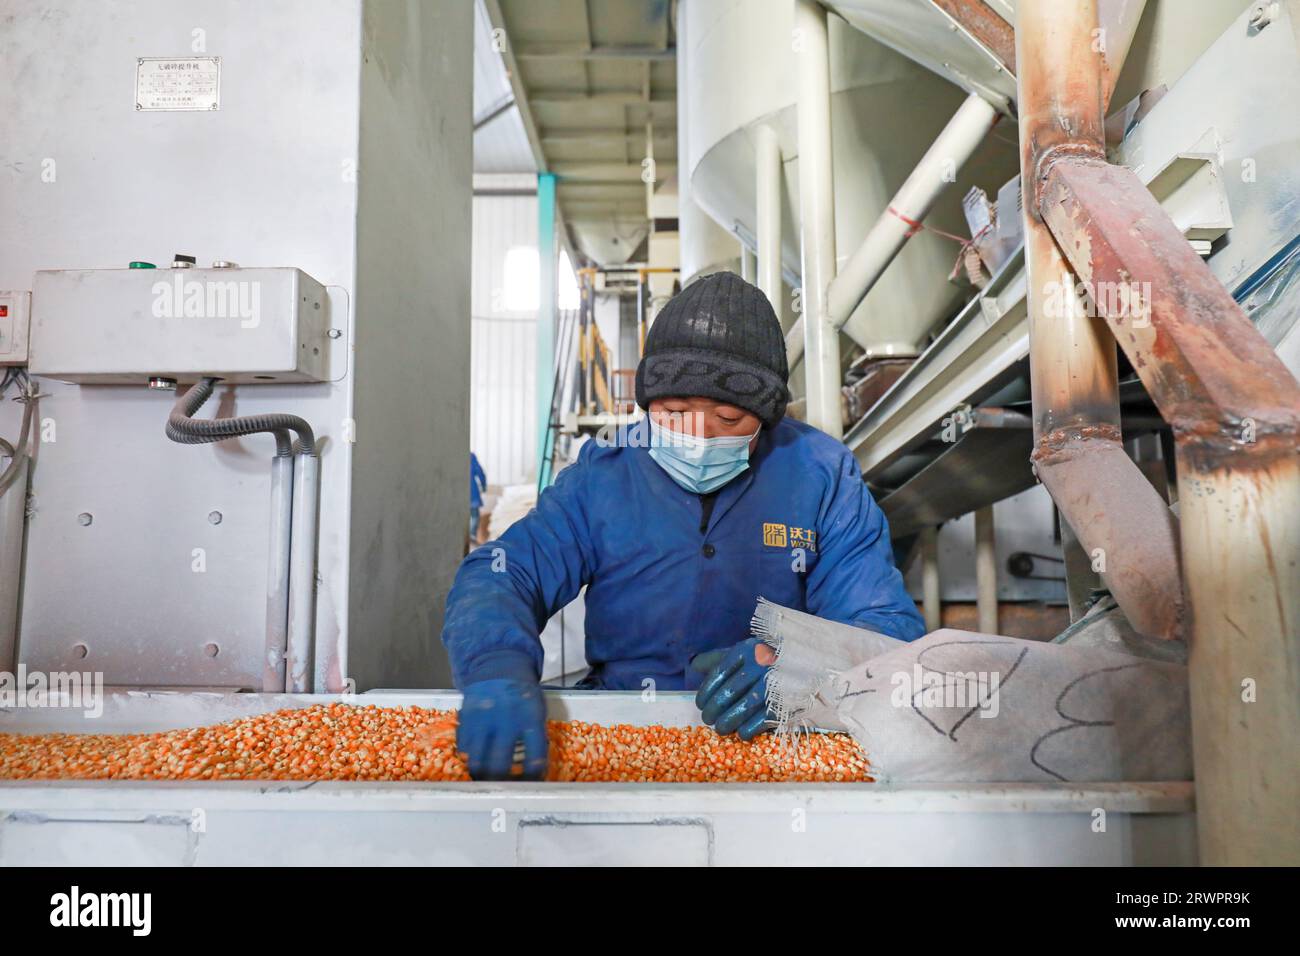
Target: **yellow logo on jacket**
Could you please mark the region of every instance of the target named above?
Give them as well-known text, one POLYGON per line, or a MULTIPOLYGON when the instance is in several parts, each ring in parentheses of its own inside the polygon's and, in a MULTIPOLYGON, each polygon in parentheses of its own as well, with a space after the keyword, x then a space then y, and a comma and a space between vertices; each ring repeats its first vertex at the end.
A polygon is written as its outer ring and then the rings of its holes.
POLYGON ((781 523, 772 523, 764 522, 763 527, 763 545, 767 547, 788 548, 800 548, 815 552, 817 535, 815 530, 791 526, 781 523))

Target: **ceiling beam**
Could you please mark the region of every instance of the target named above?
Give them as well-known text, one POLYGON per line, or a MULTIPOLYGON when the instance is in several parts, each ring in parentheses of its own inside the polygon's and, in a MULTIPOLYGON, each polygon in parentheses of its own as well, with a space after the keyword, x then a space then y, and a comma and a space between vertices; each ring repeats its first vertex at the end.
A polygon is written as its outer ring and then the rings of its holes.
MULTIPOLYGON (((627 163, 612 161, 556 161, 551 164, 551 171, 566 181, 622 183, 627 182, 643 185, 641 162, 627 163)), ((676 172, 676 162, 656 163, 656 172, 671 174, 676 172)))
MULTIPOLYGON (((635 142, 639 147, 643 145, 644 134, 612 128, 574 129, 558 129, 554 132, 544 129, 542 133, 542 145, 547 149, 557 146, 568 146, 625 145, 635 142)), ((675 129, 656 127, 654 139, 656 143, 670 148, 676 141, 675 129)))
POLYGON ((563 180, 557 183, 558 194, 566 203, 570 200, 584 200, 606 202, 636 202, 644 213, 644 194, 640 183, 611 183, 567 182, 563 180))
POLYGON ((593 45, 589 46, 578 43, 531 43, 516 49, 514 54, 517 59, 536 60, 625 60, 669 61, 676 59, 676 47, 663 48, 650 46, 593 45))
POLYGON ((661 94, 647 101, 642 90, 609 90, 592 93, 574 90, 546 89, 539 89, 528 91, 528 100, 533 105, 570 105, 593 104, 670 106, 675 109, 676 103, 675 93, 669 95, 661 94))

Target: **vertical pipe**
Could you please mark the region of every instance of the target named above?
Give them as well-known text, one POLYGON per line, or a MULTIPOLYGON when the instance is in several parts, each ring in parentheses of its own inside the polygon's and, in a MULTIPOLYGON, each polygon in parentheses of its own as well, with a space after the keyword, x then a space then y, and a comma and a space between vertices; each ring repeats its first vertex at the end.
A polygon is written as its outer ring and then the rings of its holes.
MULTIPOLYGON (((916 230, 914 223, 924 220, 937 200, 954 180, 956 170, 966 163, 983 141, 997 119, 995 108, 976 94, 971 94, 954 114, 894 196, 830 285, 827 303, 835 329, 842 328, 916 230)), ((786 336, 788 362, 792 369, 802 360, 804 348, 802 325, 797 322, 786 336)))
POLYGON ((756 165, 756 216, 757 284, 780 315, 782 272, 781 249, 782 222, 781 197, 782 160, 778 138, 774 130, 766 124, 761 124, 755 129, 756 165))
POLYGON ((1101 141, 1100 55, 1089 51, 1090 34, 1097 24, 1096 0, 1082 0, 1066 5, 1040 0, 1028 0, 1018 6, 1016 28, 1024 227, 1028 276, 1032 390, 1035 436, 1038 440, 1060 429, 1091 427, 1118 436, 1120 424, 1115 342, 1103 318, 1090 317, 1076 290, 1078 282, 1037 211, 1036 196, 1038 166, 1051 151, 1074 149, 1076 138, 1083 149, 1101 141))
POLYGON ((644 356, 647 308, 647 278, 645 270, 638 270, 637 291, 636 299, 638 344, 638 359, 644 356))
POLYGON ((1149 637, 1170 639, 1182 635, 1183 604, 1176 522, 1165 503, 1121 447, 1116 344, 1104 318, 1089 314, 1075 277, 1037 208, 1042 171, 1059 157, 1103 157, 1102 60, 1092 41, 1098 23, 1096 0, 1063 4, 1045 0, 1021 0, 1016 9, 1017 70, 1030 348, 1030 373, 1036 447, 1033 456, 1034 468, 1135 629, 1149 637))
POLYGON ((286 656, 288 645, 288 626, 294 490, 294 458, 292 453, 276 454, 272 460, 271 483, 270 536, 268 570, 266 652, 262 690, 266 692, 283 692, 286 688, 286 656))
POLYGON ((1178 457, 1183 544, 1193 623, 1189 672, 1200 862, 1205 865, 1259 866, 1300 864, 1300 583, 1300 465, 1293 432, 1276 443, 1283 450, 1253 459, 1250 449, 1199 447, 1195 439, 1180 445, 1178 457))
POLYGON ((586 320, 583 341, 585 373, 584 374, 583 413, 588 415, 595 413, 595 398, 594 379, 597 371, 596 360, 596 335, 598 331, 594 315, 595 301, 595 270, 587 270, 586 320))
POLYGON ((1146 0, 1098 0, 1098 16, 1104 37, 1103 105, 1108 108, 1121 71, 1133 41, 1146 5, 1146 0))
MULTIPOLYGON (((31 460, 24 455, 10 485, 0 495, 0 671, 14 672, 17 662, 17 625, 29 470, 31 460)), ((0 454, 0 473, 4 472, 15 455, 22 454, 26 449, 16 449, 4 442, 0 454)))
POLYGON ((537 473, 539 477, 543 474, 550 418, 555 367, 555 342, 557 318, 556 284, 558 265, 555 231, 556 176, 550 173, 538 173, 538 230, 539 304, 537 323, 536 416, 537 439, 536 448, 537 473))
MULTIPOLYGON (((292 537, 289 598, 286 691, 290 693, 313 693, 312 661, 315 639, 315 588, 318 527, 319 459, 315 454, 299 453, 295 462, 292 516, 292 537)), ((315 691, 324 692, 323 682, 318 682, 315 691)))
POLYGON ((588 271, 582 268, 578 274, 580 293, 578 324, 578 364, 576 394, 579 415, 588 414, 589 389, 588 348, 588 325, 590 318, 590 292, 588 271))
POLYGON ((999 625, 998 614, 998 592, 994 510, 991 504, 975 510, 975 564, 977 587, 977 608, 978 630, 986 634, 997 634, 999 625))
POLYGON ((890 205, 880 216, 833 283, 829 302, 832 318, 837 328, 843 326, 917 228, 914 224, 924 220, 937 200, 955 180, 955 174, 982 144, 997 118, 995 107, 976 94, 970 94, 953 115, 892 199, 890 205))
POLYGON ((616 354, 614 349, 617 345, 617 339, 613 348, 607 343, 603 343, 602 353, 604 360, 604 377, 606 384, 606 392, 610 400, 610 411, 616 414, 618 405, 614 398, 616 391, 616 385, 615 366, 613 360, 616 354))
POLYGON ((757 278, 757 265, 756 254, 748 249, 742 242, 740 245, 740 254, 741 276, 746 282, 755 283, 757 278))
POLYGON ((931 632, 941 627, 941 597, 938 552, 938 526, 928 525, 921 532, 921 548, 923 603, 923 614, 927 632, 931 632))
POLYGON ((839 333, 830 318, 828 292, 836 267, 828 24, 826 8, 814 0, 795 0, 795 38, 797 54, 799 175, 800 183, 802 282, 802 303, 806 364, 807 422, 839 440, 843 436, 840 396, 841 379, 839 333))

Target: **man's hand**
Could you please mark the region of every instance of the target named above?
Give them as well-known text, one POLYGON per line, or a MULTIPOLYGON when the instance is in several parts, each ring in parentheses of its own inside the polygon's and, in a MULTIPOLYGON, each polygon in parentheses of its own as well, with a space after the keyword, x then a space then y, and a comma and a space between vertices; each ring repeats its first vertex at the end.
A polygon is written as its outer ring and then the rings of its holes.
POLYGON ((524 753, 522 777, 517 776, 512 779, 541 780, 545 777, 548 755, 545 702, 538 684, 509 679, 492 679, 468 685, 465 689, 457 727, 457 747, 467 755, 469 775, 475 780, 510 780, 517 744, 522 743, 524 753))
POLYGON ((764 731, 768 716, 766 697, 766 683, 771 664, 775 661, 775 653, 770 645, 756 638, 750 638, 731 647, 699 654, 691 662, 691 668, 706 675, 695 699, 705 722, 721 734, 736 732, 742 740, 749 741, 764 731))

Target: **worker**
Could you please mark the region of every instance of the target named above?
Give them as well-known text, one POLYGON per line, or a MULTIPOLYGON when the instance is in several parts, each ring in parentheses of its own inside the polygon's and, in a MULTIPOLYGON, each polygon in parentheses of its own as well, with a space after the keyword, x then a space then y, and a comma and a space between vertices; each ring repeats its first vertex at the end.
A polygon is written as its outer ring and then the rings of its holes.
POLYGON ((767 728, 766 677, 773 658, 771 648, 747 636, 757 597, 910 642, 924 633, 924 624, 894 565, 886 520, 862 480, 855 458, 841 442, 784 415, 789 398, 786 350, 778 319, 763 292, 732 273, 716 273, 693 282, 665 305, 650 329, 635 379, 636 402, 648 414, 610 440, 592 439, 539 497, 535 510, 465 558, 449 594, 442 637, 450 656, 454 680, 464 693, 457 740, 475 780, 508 777, 521 744, 525 777, 541 778, 546 766, 545 708, 539 685, 543 654, 538 635, 548 620, 586 588, 585 652, 592 669, 579 687, 622 690, 695 689, 705 723, 748 740, 767 728))
POLYGON ((482 494, 486 490, 487 482, 485 473, 472 449, 470 455, 470 508, 469 537, 471 544, 477 542, 481 510, 483 501, 482 494))

